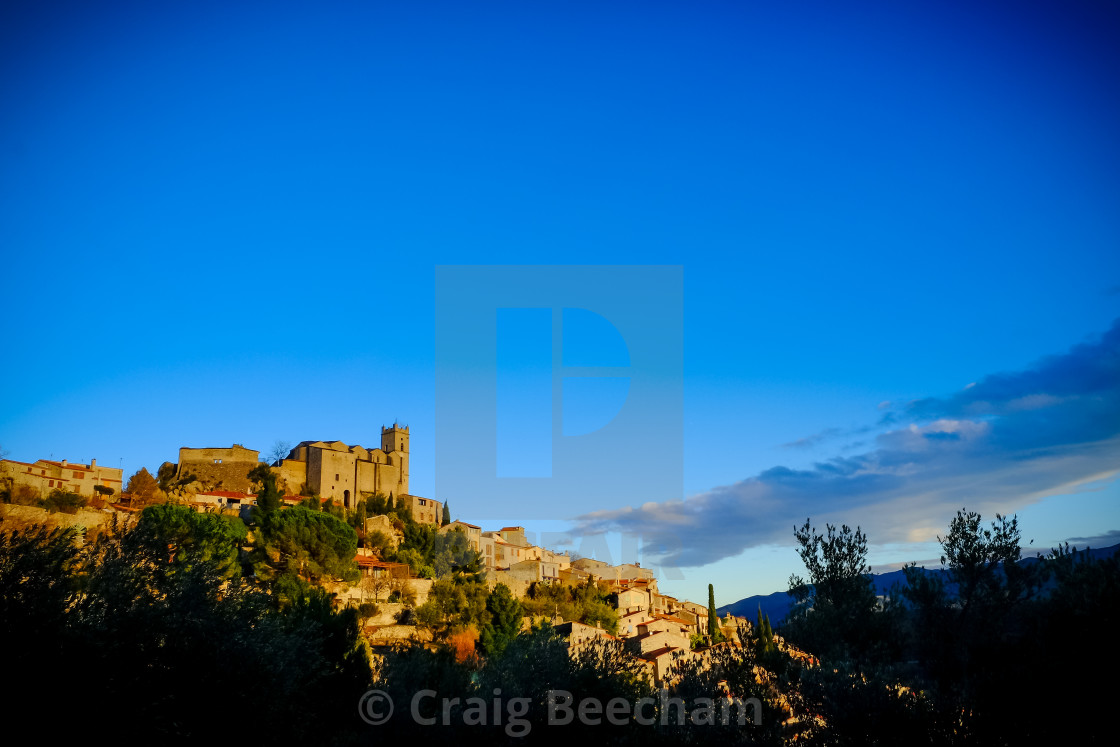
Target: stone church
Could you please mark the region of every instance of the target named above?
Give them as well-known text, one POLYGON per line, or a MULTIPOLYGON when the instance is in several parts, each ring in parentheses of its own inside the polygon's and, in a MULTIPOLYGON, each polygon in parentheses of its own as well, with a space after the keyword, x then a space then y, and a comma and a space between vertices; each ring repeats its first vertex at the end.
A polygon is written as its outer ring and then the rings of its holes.
POLYGON ((287 485, 288 492, 297 493, 304 484, 316 491, 322 500, 333 499, 349 508, 354 506, 363 493, 379 493, 396 498, 409 494, 409 432, 407 426, 402 427, 395 423, 388 428, 382 427, 381 444, 379 448, 368 449, 358 445, 348 445, 340 441, 303 441, 293 448, 287 457, 276 464, 274 470, 287 485))

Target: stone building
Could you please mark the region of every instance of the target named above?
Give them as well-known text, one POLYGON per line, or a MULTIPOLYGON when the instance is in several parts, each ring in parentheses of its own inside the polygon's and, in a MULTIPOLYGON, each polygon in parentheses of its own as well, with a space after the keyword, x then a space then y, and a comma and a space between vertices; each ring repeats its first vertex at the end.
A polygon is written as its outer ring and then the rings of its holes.
POLYGON ((180 447, 176 478, 180 479, 189 474, 194 475, 199 482, 191 484, 190 489, 200 491, 218 490, 243 493, 251 492, 252 486, 247 474, 260 463, 258 451, 246 448, 237 443, 228 448, 196 448, 180 447))
MULTIPOLYGON (((394 423, 390 428, 382 427, 381 448, 367 449, 359 445, 348 445, 340 441, 304 441, 293 448, 287 457, 276 464, 274 469, 287 486, 287 492, 299 492, 304 486, 317 493, 322 500, 333 499, 349 508, 353 508, 364 493, 378 493, 398 499, 407 498, 404 503, 413 509, 414 518, 420 519, 418 513, 427 515, 435 501, 409 497, 409 429, 394 423)), ((441 513, 443 504, 438 504, 441 513)))
POLYGON ((443 506, 442 502, 418 496, 405 494, 397 497, 396 502, 397 506, 403 506, 409 509, 414 520, 420 523, 433 524, 438 526, 442 518, 442 512, 443 506))
POLYGON ((26 486, 38 491, 39 497, 46 498, 54 489, 60 489, 86 497, 95 497, 95 486, 110 487, 118 498, 122 490, 122 480, 123 474, 121 469, 98 466, 94 458, 89 464, 71 463, 66 460, 56 461, 39 459, 34 464, 5 459, 0 461, 0 487, 11 490, 26 486))
MULTIPOLYGON (((313 491, 324 501, 331 499, 353 509, 363 497, 377 493, 392 497, 397 506, 408 508, 417 522, 439 525, 444 505, 439 501, 409 494, 409 429, 394 423, 390 428, 382 427, 381 448, 370 449, 337 441, 303 441, 290 451, 289 455, 272 466, 280 489, 286 496, 313 491)), ((247 474, 260 463, 258 452, 235 444, 229 448, 180 448, 177 479, 192 473, 198 481, 189 485, 187 490, 207 492, 217 490, 249 494, 254 488, 247 474)))

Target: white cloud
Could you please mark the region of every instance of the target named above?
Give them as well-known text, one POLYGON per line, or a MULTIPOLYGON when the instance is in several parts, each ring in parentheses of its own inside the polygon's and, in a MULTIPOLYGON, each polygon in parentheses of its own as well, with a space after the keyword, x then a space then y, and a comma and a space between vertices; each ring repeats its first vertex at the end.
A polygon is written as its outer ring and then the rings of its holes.
POLYGON ((622 531, 642 535, 647 551, 683 566, 698 566, 735 555, 748 547, 790 541, 794 525, 811 516, 818 527, 827 522, 862 526, 873 543, 930 541, 964 505, 985 514, 1013 512, 1046 496, 1093 488, 1095 482, 1114 479, 1120 469, 1120 324, 1115 324, 1097 345, 1079 345, 1063 356, 1050 356, 1026 371, 990 376, 946 399, 916 400, 884 418, 899 426, 878 436, 875 449, 855 456, 837 457, 801 471, 778 466, 731 485, 717 487, 686 499, 581 516, 580 532, 622 531))

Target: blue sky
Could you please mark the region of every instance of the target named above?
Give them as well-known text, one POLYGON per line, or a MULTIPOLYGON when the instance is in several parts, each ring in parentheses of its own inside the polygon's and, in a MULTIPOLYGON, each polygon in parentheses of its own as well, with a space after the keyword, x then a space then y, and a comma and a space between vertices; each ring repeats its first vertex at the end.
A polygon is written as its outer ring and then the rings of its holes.
MULTIPOLYGON (((337 438, 366 445, 394 418, 412 426, 412 488, 422 496, 434 490, 433 268, 446 264, 669 264, 684 270, 684 497, 726 496, 779 468, 818 476, 822 465, 906 452, 910 425, 944 448, 982 445, 988 464, 961 453, 923 467, 956 481, 901 495, 847 489, 810 504, 786 497, 762 530, 748 498, 735 498, 737 527, 667 587, 698 599, 711 581, 724 601, 779 589, 796 566, 791 529, 806 513, 868 526, 876 564, 937 557, 926 528, 947 526, 956 500, 1019 512, 1026 533, 1045 546, 1070 537, 1093 538, 1120 527, 1120 492, 1104 464, 1118 464, 1115 389, 1092 389, 1076 371, 1117 372, 1107 335, 1120 315, 1120 17, 1113 3, 707 3, 339 3, 327 9, 292 3, 6 3, 0 13, 0 329, 8 343, 0 373, 0 444, 17 460, 51 456, 153 469, 182 447, 240 443, 266 451, 276 439, 337 438), (965 387, 1005 372, 1023 397, 1063 391, 1027 410, 963 411, 965 387), (1071 448, 1061 470, 1047 469, 1033 448, 1071 448), (1037 445, 989 441, 1023 428, 1042 434, 1037 445), (1003 456, 1024 464, 1018 498, 1003 456), (965 421, 987 423, 988 434, 965 430, 965 421), (1080 364, 1046 368, 1045 355, 1080 364)), ((601 508, 610 522, 645 503, 637 494, 601 508)), ((500 520, 482 506, 454 506, 465 517, 500 520)))

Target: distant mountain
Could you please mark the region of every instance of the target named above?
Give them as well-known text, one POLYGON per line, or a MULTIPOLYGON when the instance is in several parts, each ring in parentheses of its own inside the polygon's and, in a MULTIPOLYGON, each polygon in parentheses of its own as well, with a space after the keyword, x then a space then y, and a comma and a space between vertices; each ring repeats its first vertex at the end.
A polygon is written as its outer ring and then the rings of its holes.
MULTIPOLYGON (((785 618, 793 601, 785 590, 767 595, 754 595, 717 608, 718 613, 725 615, 729 613, 752 620, 756 619, 760 605, 763 615, 769 616, 772 624, 777 625, 785 618)), ((872 581, 877 595, 888 595, 892 586, 905 586, 905 577, 902 569, 881 574, 872 574, 872 581)), ((1120 544, 1105 548, 1088 550, 1091 558, 1098 559, 1107 558, 1120 551, 1120 544)), ((946 571, 939 569, 923 569, 925 573, 946 576, 946 571)), ((1034 563, 1039 561, 1036 557, 1023 558, 1020 563, 1034 563)), ((950 595, 956 588, 944 577, 950 595)))

